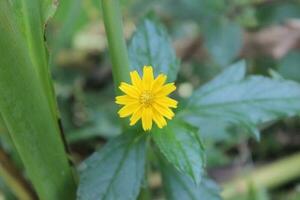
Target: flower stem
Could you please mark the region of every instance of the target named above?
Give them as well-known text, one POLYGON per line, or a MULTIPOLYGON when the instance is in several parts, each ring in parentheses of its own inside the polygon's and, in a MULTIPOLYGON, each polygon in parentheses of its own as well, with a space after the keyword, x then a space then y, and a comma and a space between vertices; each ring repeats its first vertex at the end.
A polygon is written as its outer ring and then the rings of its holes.
POLYGON ((119 2, 119 0, 102 0, 103 16, 108 43, 112 65, 112 69, 115 88, 116 93, 119 93, 118 87, 122 81, 129 82, 129 62, 126 44, 123 34, 123 27, 119 2))

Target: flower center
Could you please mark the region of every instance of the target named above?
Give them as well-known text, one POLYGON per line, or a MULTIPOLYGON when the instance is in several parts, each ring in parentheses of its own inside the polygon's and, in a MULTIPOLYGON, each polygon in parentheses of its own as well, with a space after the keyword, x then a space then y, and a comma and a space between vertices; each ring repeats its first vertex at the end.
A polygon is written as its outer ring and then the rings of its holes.
POLYGON ((153 96, 150 91, 143 91, 145 92, 141 92, 143 93, 141 94, 139 99, 140 103, 147 107, 148 107, 152 104, 153 100, 153 96))

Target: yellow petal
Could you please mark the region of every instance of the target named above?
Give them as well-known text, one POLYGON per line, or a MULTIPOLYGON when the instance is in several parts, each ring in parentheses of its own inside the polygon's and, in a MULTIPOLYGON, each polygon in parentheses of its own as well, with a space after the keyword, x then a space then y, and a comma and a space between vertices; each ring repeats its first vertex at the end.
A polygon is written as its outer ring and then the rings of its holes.
POLYGON ((176 85, 175 87, 174 83, 169 83, 167 84, 162 87, 161 88, 161 89, 154 94, 157 96, 166 96, 168 95, 176 89, 176 85))
POLYGON ((149 90, 150 90, 153 82, 154 81, 153 70, 151 66, 144 66, 143 71, 143 81, 144 89, 149 90))
POLYGON ((129 104, 136 103, 138 102, 138 99, 130 97, 131 96, 125 95, 121 95, 123 96, 118 96, 116 97, 116 101, 114 101, 118 104, 123 105, 129 104))
POLYGON ((140 105, 138 109, 135 111, 130 119, 130 126, 133 126, 135 123, 136 125, 136 123, 142 116, 143 111, 143 107, 140 105))
POLYGON ((154 80, 152 88, 152 92, 154 93, 161 89, 161 88, 165 82, 167 78, 167 76, 163 74, 161 74, 154 80))
POLYGON ((132 84, 140 90, 142 90, 142 81, 137 71, 132 71, 134 72, 130 72, 130 75, 132 84))
POLYGON ((129 104, 124 106, 120 109, 118 113, 121 118, 126 117, 130 115, 136 111, 139 107, 139 103, 132 103, 134 104, 129 104))
POLYGON ((160 97, 162 98, 158 98, 154 101, 157 103, 163 106, 168 107, 177 108, 177 106, 178 102, 175 100, 168 97, 160 97))
POLYGON ((152 111, 150 107, 146 108, 144 108, 142 115, 142 126, 145 131, 150 130, 151 130, 152 126, 152 111))
POLYGON ((159 128, 164 128, 162 127, 166 126, 167 123, 163 116, 158 113, 155 109, 152 110, 153 114, 153 119, 155 123, 156 123, 159 128))
POLYGON ((139 98, 139 92, 137 88, 131 85, 124 82, 123 81, 119 87, 119 89, 125 93, 126 94, 134 98, 139 98))
POLYGON ((172 110, 167 107, 159 105, 160 104, 154 103, 153 106, 157 112, 163 116, 164 116, 168 119, 172 119, 174 116, 175 115, 172 110))
POLYGON ((141 78, 137 71, 130 72, 131 84, 129 84, 122 82, 119 87, 121 91, 126 94, 116 97, 116 104, 124 105, 118 112, 121 117, 127 117, 131 115, 130 120, 130 124, 131 126, 137 123, 141 118, 142 124, 142 128, 146 131, 151 130, 154 122, 160 129, 167 125, 166 119, 172 119, 175 114, 170 108, 176 108, 178 103, 177 101, 167 96, 177 88, 173 83, 169 83, 164 85, 167 79, 167 75, 161 74, 156 78, 154 80, 153 69, 151 66, 144 66, 143 71, 143 77, 141 78))

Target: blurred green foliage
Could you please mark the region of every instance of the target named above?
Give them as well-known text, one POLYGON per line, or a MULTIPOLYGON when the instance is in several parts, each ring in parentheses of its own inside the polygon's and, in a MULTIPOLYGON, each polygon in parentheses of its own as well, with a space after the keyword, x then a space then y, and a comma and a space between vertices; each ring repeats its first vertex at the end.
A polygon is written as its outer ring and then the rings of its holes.
MULTIPOLYGON (((225 1, 212 0, 175 1, 157 1, 132 0, 123 2, 124 20, 136 22, 150 11, 155 12, 165 24, 169 33, 173 36, 176 41, 188 36, 194 36, 203 35, 203 44, 208 53, 203 57, 198 58, 191 56, 189 60, 183 61, 179 72, 178 85, 182 83, 188 83, 194 88, 206 82, 239 57, 243 46, 245 31, 256 31, 274 25, 281 25, 291 18, 296 19, 300 17, 299 1, 276 1, 268 3, 261 0, 225 1)), ((90 79, 90 74, 107 66, 107 55, 104 48, 94 64, 88 68, 84 66, 71 66, 61 69, 59 65, 54 62, 61 51, 65 49, 72 51, 76 34, 82 29, 92 24, 92 21, 102 20, 99 2, 95 1, 87 1, 90 3, 63 1, 55 17, 49 26, 48 36, 54 39, 50 43, 51 48, 56 49, 57 53, 52 59, 55 67, 55 77, 59 77, 57 84, 57 88, 63 88, 59 94, 60 105, 63 117, 68 139, 70 143, 102 138, 110 138, 120 133, 120 129, 115 126, 118 122, 116 114, 116 107, 112 102, 113 94, 110 80, 95 88, 86 89, 86 84, 90 79), (77 122, 76 115, 84 117, 77 122), (78 106, 82 109, 73 109, 78 106), (78 87, 81 94, 78 94, 78 87), (82 84, 77 85, 78 81, 82 84)), ((199 118, 195 120, 201 128, 201 137, 205 138, 208 166, 216 166, 229 162, 232 158, 226 152, 238 143, 247 139, 251 134, 240 135, 241 132, 246 133, 245 129, 237 128, 229 119, 203 118, 199 118), (220 148, 215 148, 216 141, 220 148)), ((284 78, 299 81, 297 63, 300 57, 297 52, 292 52, 280 59, 269 58, 263 55, 247 59, 247 63, 251 66, 247 69, 251 73, 262 74, 266 75, 270 69, 277 70, 284 78)), ((177 93, 184 107, 186 99, 177 93)), ((173 58, 165 60, 171 62, 173 58)), ((102 41, 105 37, 101 36, 102 41)))
MULTIPOLYGON (((147 15, 149 11, 154 12, 167 28, 160 28, 164 25, 154 25, 149 22, 141 23, 138 27, 138 31, 130 41, 129 50, 133 69, 138 68, 142 63, 146 64, 155 63, 161 67, 160 71, 167 73, 171 67, 176 72, 170 72, 171 77, 174 81, 178 70, 178 88, 185 82, 194 89, 210 80, 228 66, 239 58, 244 58, 241 54, 245 39, 244 32, 258 31, 273 25, 282 25, 291 19, 300 19, 300 3, 296 0, 283 1, 245 0, 179 0, 175 2, 170 0, 159 1, 133 0, 122 0, 125 21, 136 24, 142 16, 147 15), (201 38, 198 42, 205 51, 204 55, 197 56, 189 55, 189 58, 181 62, 181 68, 169 43, 163 43, 168 40, 167 31, 172 37, 172 42, 183 39, 187 36, 201 38), (141 53, 138 45, 144 45, 150 48, 152 54, 148 55, 141 53), (155 37, 157 43, 147 42, 147 33, 151 33, 151 37, 155 37), (163 53, 155 52, 158 48, 164 49, 163 53), (140 60, 133 60, 138 53, 140 60), (163 48, 159 45, 166 44, 163 48)), ((116 113, 117 109, 114 103, 114 97, 111 74, 108 73, 95 79, 99 73, 110 67, 107 54, 106 46, 99 50, 89 50, 85 52, 74 45, 80 33, 91 39, 89 33, 94 31, 100 41, 106 41, 103 31, 100 1, 92 0, 83 1, 79 0, 63 0, 60 4, 54 18, 48 23, 46 36, 51 52, 51 64, 59 106, 67 139, 78 154, 81 160, 93 150, 102 145, 102 141, 116 136, 121 133, 121 127, 116 113), (82 63, 60 62, 61 58, 70 57, 76 59, 77 55, 82 63), (88 149, 89 153, 77 151, 76 144, 88 149)), ((218 166, 231 163, 233 156, 227 152, 237 149, 236 144, 246 140, 252 136, 247 132, 258 132, 271 124, 263 124, 256 130, 255 126, 267 116, 268 120, 281 119, 283 115, 292 113, 295 109, 297 103, 294 97, 293 104, 286 105, 287 100, 283 100, 282 106, 274 113, 265 110, 262 118, 253 118, 244 120, 246 115, 263 110, 262 106, 258 110, 242 105, 238 108, 231 109, 227 107, 219 110, 209 111, 214 115, 226 113, 223 117, 215 117, 210 114, 205 117, 189 116, 188 121, 200 128, 200 135, 203 141, 207 155, 207 167, 218 166), (237 128, 235 119, 238 119, 246 128, 237 128), (242 110, 242 114, 234 115, 242 110)), ((282 58, 273 58, 263 55, 245 58, 249 66, 249 74, 267 75, 270 70, 277 72, 285 79, 290 79, 299 82, 300 66, 299 68, 300 54, 297 50, 292 50, 282 58)), ((171 181, 170 188, 165 188, 167 196, 184 184, 191 185, 190 180, 177 172, 168 169, 162 171, 166 181, 171 181)), ((271 89, 267 86, 270 81, 263 78, 254 79, 266 89, 262 91, 259 85, 256 92, 278 97, 290 95, 292 87, 288 84, 283 87, 276 87, 271 89), (271 94, 267 93, 268 89, 275 92, 271 94)), ((240 80, 244 85, 239 85, 241 92, 240 96, 250 98, 251 94, 247 89, 253 79, 244 78, 247 69, 242 69, 240 80)), ((271 151, 277 148, 281 150, 279 143, 269 140, 256 152, 267 155, 271 151)), ((259 190, 253 187, 244 199, 267 199, 265 189, 259 190)), ((180 109, 188 105, 189 101, 177 91, 177 96, 182 102, 180 109)), ((220 90, 219 95, 223 97, 231 91, 220 90)), ((235 79, 240 74, 236 71, 228 77, 235 79)), ((197 195, 192 187, 190 187, 190 195, 197 195)), ((128 35, 132 34, 134 28, 129 28, 128 35)), ((214 188, 214 184, 209 182, 208 186, 214 188)), ((297 199, 297 194, 293 194, 291 198, 297 199)), ((277 199, 286 199, 284 194, 277 199)), ((9 143, 5 142, 4 146, 8 149, 9 143)), ((236 94, 236 89, 228 98, 236 94)), ((278 79, 270 82, 280 83, 278 79)), ((212 103, 209 97, 206 103, 212 103)), ((179 197, 182 191, 178 189, 179 197)), ((6 139, 1 139, 2 144, 6 139)), ((262 140, 267 137, 263 135, 262 140)), ((269 104, 273 104, 274 99, 269 104)))

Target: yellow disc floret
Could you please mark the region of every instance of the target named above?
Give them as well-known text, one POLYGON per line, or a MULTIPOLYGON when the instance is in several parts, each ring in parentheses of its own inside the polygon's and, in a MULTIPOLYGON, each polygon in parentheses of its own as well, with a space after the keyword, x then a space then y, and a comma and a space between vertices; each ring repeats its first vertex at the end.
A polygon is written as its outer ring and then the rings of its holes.
POLYGON ((144 66, 143 71, 143 75, 142 80, 137 71, 130 72, 131 84, 124 83, 123 81, 119 87, 121 91, 125 93, 125 95, 119 96, 116 97, 116 103, 124 106, 118 111, 119 117, 127 117, 131 115, 130 122, 131 126, 137 123, 141 118, 142 126, 145 131, 152 129, 152 122, 154 121, 160 129, 161 128, 167 125, 166 118, 170 120, 174 117, 174 113, 170 108, 177 108, 177 101, 170 98, 167 96, 171 93, 176 89, 176 86, 172 83, 165 84, 167 76, 161 73, 155 80, 153 74, 153 70, 151 66, 144 66))

